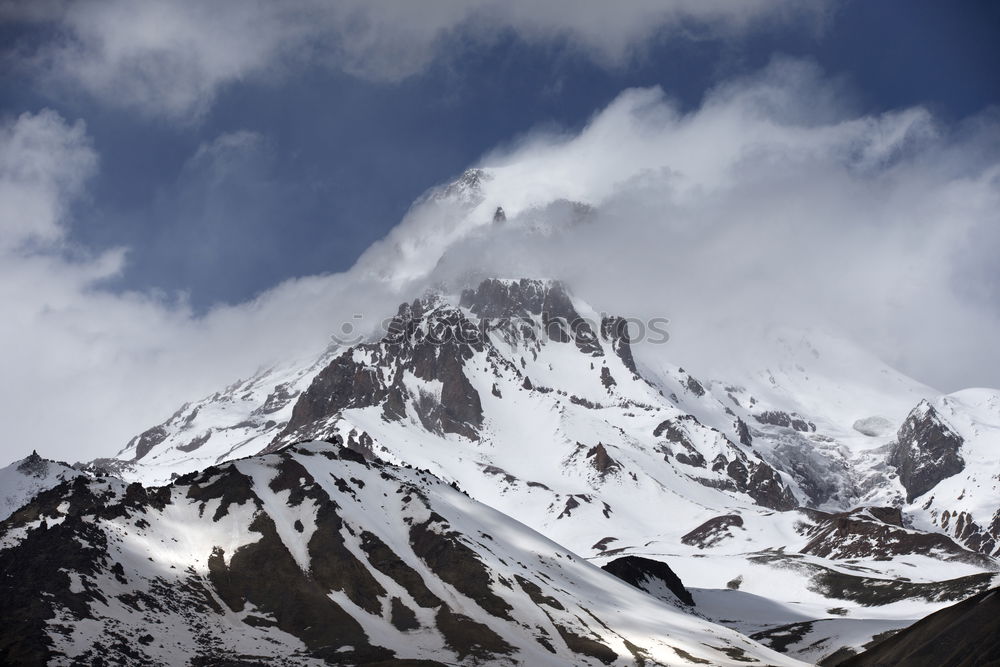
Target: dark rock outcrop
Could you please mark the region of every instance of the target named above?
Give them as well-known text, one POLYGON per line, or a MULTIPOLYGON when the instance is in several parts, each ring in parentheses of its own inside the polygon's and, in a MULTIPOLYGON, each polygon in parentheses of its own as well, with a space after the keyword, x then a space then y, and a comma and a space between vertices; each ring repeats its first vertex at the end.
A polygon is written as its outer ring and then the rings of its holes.
POLYGON ((707 463, 704 457, 693 444, 686 430, 685 422, 697 424, 697 420, 689 415, 683 416, 663 421, 653 430, 653 436, 658 438, 663 437, 670 445, 660 445, 660 450, 668 460, 671 454, 678 462, 692 467, 705 468, 707 463))
POLYGON ((969 512, 944 510, 938 520, 938 526, 968 548, 977 552, 993 556, 1000 555, 1000 509, 998 509, 989 525, 983 526, 976 522, 969 512))
POLYGON ((602 318, 601 327, 601 335, 604 340, 610 342, 612 349, 625 365, 633 374, 638 374, 631 350, 631 342, 628 327, 628 321, 621 317, 611 316, 602 318))
POLYGON ((769 425, 790 428, 796 431, 808 433, 816 431, 816 425, 804 419, 793 413, 789 413, 781 411, 770 410, 753 415, 754 419, 759 423, 769 425))
POLYGON ((735 423, 735 427, 740 443, 748 447, 752 446, 753 442, 749 428, 745 422, 738 417, 735 423))
POLYGON ((27 475, 40 478, 45 477, 48 473, 49 469, 49 465, 48 461, 40 456, 35 449, 31 454, 20 462, 17 467, 18 472, 27 475))
POLYGON ((266 514, 260 514, 249 528, 261 534, 261 539, 237 550, 231 557, 227 566, 222 550, 217 550, 209 559, 210 580, 221 598, 231 610, 241 611, 247 602, 274 618, 278 628, 301 639, 314 655, 333 658, 338 647, 349 647, 350 656, 337 656, 338 662, 386 660, 394 654, 386 649, 370 645, 362 627, 347 611, 330 599, 321 583, 306 576, 296 563, 278 536, 273 521, 266 514))
POLYGON ((613 559, 601 568, 635 587, 655 595, 659 584, 663 585, 669 590, 685 605, 695 606, 694 600, 679 578, 666 563, 651 559, 631 555, 613 559))
POLYGON ((814 526, 803 531, 810 541, 800 552, 832 559, 863 559, 886 560, 902 555, 924 555, 942 559, 973 563, 982 567, 990 568, 992 564, 987 558, 963 548, 946 535, 909 530, 903 527, 902 517, 898 508, 870 507, 832 514, 815 510, 802 511, 815 522, 814 526))
MULTIPOLYGON (((724 472, 725 478, 706 478, 689 472, 689 477, 706 486, 731 491, 735 491, 747 494, 759 505, 781 511, 791 510, 799 505, 795 495, 785 483, 780 474, 770 464, 749 455, 718 432, 714 430, 718 438, 725 441, 725 453, 718 454, 711 462, 711 471, 717 473, 724 472)), ((677 432, 676 427, 683 420, 689 420, 697 424, 697 420, 692 415, 663 422, 654 430, 654 434, 670 435, 677 432)))
POLYGON ((489 279, 481 282, 477 288, 464 290, 461 295, 459 305, 470 310, 474 314, 483 319, 497 320, 515 318, 532 318, 547 313, 549 321, 561 319, 568 323, 581 319, 574 307, 565 287, 559 282, 549 282, 526 279, 511 281, 489 279))
POLYGON ((483 327, 503 329, 513 334, 527 335, 525 329, 532 332, 529 337, 534 337, 534 328, 540 328, 543 339, 564 343, 573 342, 582 353, 597 357, 603 356, 604 352, 590 323, 578 313, 563 283, 523 279, 516 281, 504 281, 492 279, 483 281, 476 289, 463 290, 459 304, 485 321, 483 327))
POLYGON ((897 469, 900 481, 907 493, 907 502, 911 502, 932 489, 942 480, 961 472, 966 466, 961 454, 963 439, 946 424, 932 405, 923 400, 908 416, 897 433, 897 440, 890 453, 888 463, 897 469))
POLYGON ((167 438, 168 433, 164 425, 158 425, 132 438, 126 446, 126 449, 135 447, 135 455, 133 460, 138 461, 144 457, 157 445, 163 442, 167 438))
POLYGON ((696 396, 701 397, 705 395, 705 390, 702 384, 692 376, 688 375, 685 384, 687 389, 696 396))
POLYGON ((742 528, 744 524, 742 517, 735 514, 713 517, 680 538, 682 543, 701 548, 710 548, 732 536, 732 528, 742 528))
POLYGON ((414 553, 424 561, 436 575, 476 602, 481 607, 492 615, 510 621, 511 605, 492 591, 490 572, 460 537, 442 517, 432 512, 428 520, 411 528, 410 543, 414 553))
POLYGON ((197 450, 208 442, 212 434, 211 428, 208 431, 194 438, 184 445, 178 445, 177 449, 183 452, 188 453, 197 450))
POLYGON ((794 509, 798 503, 793 493, 784 483, 779 473, 772 468, 769 464, 740 458, 736 458, 726 465, 726 472, 733 481, 737 490, 745 493, 761 506, 783 511, 794 509))
POLYGON ((465 363, 477 352, 483 350, 483 334, 459 309, 440 304, 431 298, 401 305, 389 326, 387 334, 381 341, 350 348, 330 362, 313 380, 309 388, 299 396, 288 424, 265 451, 274 451, 291 442, 306 439, 325 439, 330 435, 326 430, 330 421, 345 409, 381 406, 385 419, 402 419, 411 408, 426 428, 437 433, 452 433, 476 440, 483 417, 480 396, 465 374, 465 363), (422 380, 440 382, 440 395, 422 394, 414 395, 402 384, 405 372, 422 380))
POLYGON ((621 469, 621 464, 609 455, 604 444, 598 443, 597 445, 589 449, 586 455, 590 463, 602 478, 613 472, 621 469))

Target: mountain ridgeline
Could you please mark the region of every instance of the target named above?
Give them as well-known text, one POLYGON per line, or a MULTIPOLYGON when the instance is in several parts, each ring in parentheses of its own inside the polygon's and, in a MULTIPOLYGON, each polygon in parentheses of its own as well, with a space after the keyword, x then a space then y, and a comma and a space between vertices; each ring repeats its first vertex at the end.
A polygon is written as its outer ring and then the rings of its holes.
POLYGON ((377 664, 382 665, 505 664, 722 664, 734 656, 757 661, 793 664, 738 633, 680 612, 598 569, 508 517, 479 504, 425 472, 368 460, 350 449, 315 442, 209 468, 152 490, 110 478, 78 477, 47 490, 0 524, 4 603, 0 607, 0 659, 6 664, 377 664))

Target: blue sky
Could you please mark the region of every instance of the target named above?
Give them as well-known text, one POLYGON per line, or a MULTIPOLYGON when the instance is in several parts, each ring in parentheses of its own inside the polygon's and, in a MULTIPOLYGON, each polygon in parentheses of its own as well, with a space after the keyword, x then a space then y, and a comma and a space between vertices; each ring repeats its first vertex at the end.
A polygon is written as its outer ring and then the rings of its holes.
MULTIPOLYGON (((91 90, 40 76, 33 67, 10 68, 0 91, 0 108, 6 117, 49 107, 68 120, 82 119, 101 162, 84 198, 76 203, 68 238, 88 249, 128 246, 128 264, 110 284, 114 288, 184 292, 196 309, 245 300, 287 278, 347 269, 374 240, 384 236, 425 189, 451 178, 494 147, 540 127, 577 129, 626 87, 659 85, 686 110, 696 106, 707 90, 724 80, 762 68, 776 53, 812 59, 829 76, 842 78, 844 94, 864 113, 922 104, 949 121, 975 114, 1000 100, 1000 8, 994 2, 879 1, 830 3, 816 14, 783 20, 771 18, 749 30, 719 34, 705 26, 680 31, 668 24, 646 37, 627 55, 609 64, 563 36, 542 40, 506 27, 485 39, 457 32, 444 38, 423 67, 398 81, 353 74, 322 64, 299 62, 277 75, 249 76, 219 85, 206 109, 166 118, 143 107, 117 105, 113 91, 91 90), (253 133, 253 142, 215 160, 194 160, 199 148, 236 132, 253 133)), ((66 36, 60 22, 11 22, 2 26, 7 53, 29 58, 66 36)))
POLYGON ((209 394, 266 364, 322 350, 336 326, 362 312, 373 322, 432 284, 455 288, 483 273, 561 277, 598 308, 672 320, 671 359, 690 368, 737 353, 750 330, 778 326, 838 330, 923 382, 942 390, 1000 385, 1000 278, 995 259, 1000 239, 1000 4, 986 1, 878 0, 631 0, 479 0, 293 0, 277 3, 236 0, 0 0, 0 369, 0 409, 12 447, 78 459, 114 453, 134 434, 168 417, 183 402, 209 394), (484 195, 507 208, 510 227, 498 231, 419 201, 420 195, 481 163, 499 169, 484 195), (568 226, 565 199, 587 203, 594 225, 568 226))

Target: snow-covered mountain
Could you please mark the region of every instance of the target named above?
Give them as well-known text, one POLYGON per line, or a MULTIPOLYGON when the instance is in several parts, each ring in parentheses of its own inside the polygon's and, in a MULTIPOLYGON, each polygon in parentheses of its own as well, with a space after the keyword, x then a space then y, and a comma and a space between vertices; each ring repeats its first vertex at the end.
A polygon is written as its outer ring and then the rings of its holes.
POLYGON ((452 298, 437 293, 401 306, 384 338, 347 349, 333 347, 319 359, 300 360, 264 371, 203 400, 183 406, 170 420, 135 437, 119 455, 125 477, 155 484, 211 464, 309 438, 338 438, 387 460, 424 465, 472 490, 482 500, 518 515, 515 503, 546 510, 528 522, 550 531, 577 513, 605 521, 620 491, 632 506, 636 493, 656 495, 667 487, 692 508, 682 514, 693 521, 730 506, 786 510, 800 505, 835 513, 863 506, 907 507, 905 519, 916 528, 938 527, 972 550, 991 555, 992 485, 946 515, 927 504, 927 480, 956 487, 944 498, 959 499, 961 486, 990 484, 989 450, 999 421, 996 392, 975 389, 946 397, 902 375, 841 340, 815 334, 776 336, 776 363, 732 381, 699 379, 675 364, 636 365, 623 319, 595 313, 555 282, 489 280, 452 298), (928 473, 908 462, 914 430, 921 419, 954 425, 921 431, 926 441, 944 428, 966 458, 927 459, 928 473), (598 488, 610 510, 579 497, 598 488), (948 520, 963 511, 975 519, 948 520))
MULTIPOLYGON (((333 344, 319 356, 290 351, 285 360, 180 408, 169 419, 133 437, 117 455, 70 467, 33 455, 0 471, 0 558, 10 570, 1 593, 18 602, 4 611, 19 630, 0 637, 0 650, 28 661, 58 655, 87 662, 91 645, 137 664, 222 660, 364 663, 410 657, 454 663, 583 664, 587 661, 655 664, 752 659, 782 664, 758 642, 812 663, 861 651, 886 634, 995 584, 1000 545, 1000 390, 970 389, 946 395, 908 377, 841 336, 810 330, 777 329, 749 364, 706 370, 669 346, 631 339, 629 313, 599 313, 557 280, 487 278, 415 294, 386 317, 387 329, 357 344, 333 344), (442 570, 424 549, 440 537, 459 555, 442 570), (258 575, 273 564, 298 611, 258 575), (345 635, 325 636, 303 614, 327 618, 345 635), (142 631, 155 613, 171 646, 142 631), (456 572, 483 585, 464 590, 456 572), (410 589, 419 578, 430 597, 410 589)), ((427 278, 452 247, 498 225, 530 225, 545 193, 517 190, 501 171, 475 170, 424 197, 397 229, 363 256, 347 276, 404 288, 427 278)), ((588 203, 561 199, 544 210, 571 225, 588 224, 588 203)))
MULTIPOLYGON (((174 418, 134 439, 123 455, 135 463, 124 475, 160 484, 181 471, 159 463, 165 459, 189 467, 238 455, 226 439, 204 438, 197 420, 225 414, 227 422, 216 421, 215 434, 250 428, 264 406, 301 391, 293 408, 273 413, 287 420, 257 427, 259 433, 274 435, 265 447, 259 438, 249 442, 269 452, 296 441, 322 439, 340 442, 383 460, 425 467, 483 501, 555 537, 580 553, 588 553, 618 525, 651 528, 644 507, 660 502, 668 488, 681 514, 698 524, 721 508, 790 509, 800 504, 784 478, 758 456, 748 441, 748 426, 733 415, 721 429, 704 425, 637 373, 623 319, 596 314, 572 299, 558 282, 489 280, 451 300, 437 294, 402 305, 383 339, 326 355, 330 363, 310 365, 296 385, 279 381, 266 391, 275 376, 266 374, 182 410, 174 418)), ((687 395, 703 391, 696 380, 685 375, 687 395)))
POLYGON ((989 458, 996 439, 996 392, 973 390, 945 396, 908 378, 841 339, 814 333, 780 332, 762 368, 726 379, 703 378, 654 355, 634 353, 626 319, 596 312, 555 281, 490 279, 457 294, 431 293, 400 306, 383 336, 351 347, 333 346, 319 358, 291 360, 180 409, 171 419, 133 438, 116 459, 96 461, 89 470, 114 473, 126 481, 159 486, 209 466, 306 441, 326 441, 363 455, 368 460, 423 469, 601 566, 626 556, 666 561, 705 603, 693 612, 811 660, 862 647, 880 634, 988 587, 995 576, 997 462, 989 458), (782 610, 751 624, 726 612, 736 593, 755 604, 782 610), (787 640, 787 631, 802 634, 809 623, 812 648, 787 640))
POLYGON ((76 477, 48 490, 0 524, 0 569, 4 574, 0 658, 7 664, 414 664, 528 664, 532 665, 687 664, 800 664, 731 630, 684 612, 614 577, 510 518, 475 501, 426 472, 366 459, 352 450, 323 442, 301 445, 189 474, 166 486, 150 489, 109 478, 76 477))

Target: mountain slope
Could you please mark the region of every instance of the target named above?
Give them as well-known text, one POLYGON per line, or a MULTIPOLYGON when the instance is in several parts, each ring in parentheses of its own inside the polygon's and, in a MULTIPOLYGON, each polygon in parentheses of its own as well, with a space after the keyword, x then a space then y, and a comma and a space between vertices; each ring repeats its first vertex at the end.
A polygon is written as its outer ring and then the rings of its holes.
POLYGON ((890 462, 898 472, 900 482, 906 490, 905 509, 918 527, 944 532, 971 549, 994 556, 1000 555, 1000 477, 996 452, 1000 437, 1000 390, 970 389, 940 397, 932 402, 923 402, 912 411, 897 436, 890 462))
POLYGON ((218 664, 221 660, 243 664, 371 664, 398 659, 425 659, 434 663, 566 665, 637 664, 798 664, 732 631, 676 610, 600 570, 511 519, 472 500, 425 472, 368 461, 349 449, 317 442, 192 473, 158 489, 82 476, 46 491, 0 524, 2 590, 0 660, 22 664, 110 661, 119 664, 218 664))
POLYGON ((284 428, 299 395, 340 350, 334 346, 317 358, 294 358, 282 364, 263 369, 249 378, 237 381, 215 394, 181 406, 168 420, 134 436, 116 456, 118 463, 112 467, 125 477, 148 484, 162 484, 181 474, 195 471, 214 464, 258 453, 284 428))
POLYGON ((458 304, 437 296, 402 305, 385 339, 348 349, 323 370, 301 396, 283 433, 270 445, 273 449, 298 440, 327 439, 357 444, 378 458, 429 467, 435 474, 458 483, 478 499, 553 537, 580 554, 608 536, 629 540, 632 531, 659 533, 677 526, 657 526, 644 511, 669 497, 678 515, 698 521, 725 507, 788 509, 798 504, 782 478, 750 448, 734 438, 738 428, 735 418, 727 433, 704 425, 679 409, 636 372, 623 319, 595 314, 571 299, 560 284, 534 281, 488 281, 463 293, 458 304))
POLYGON ((994 588, 930 615, 871 647, 867 650, 838 664, 847 667, 878 665, 904 665, 918 667, 969 667, 1000 663, 1000 589, 994 588))

